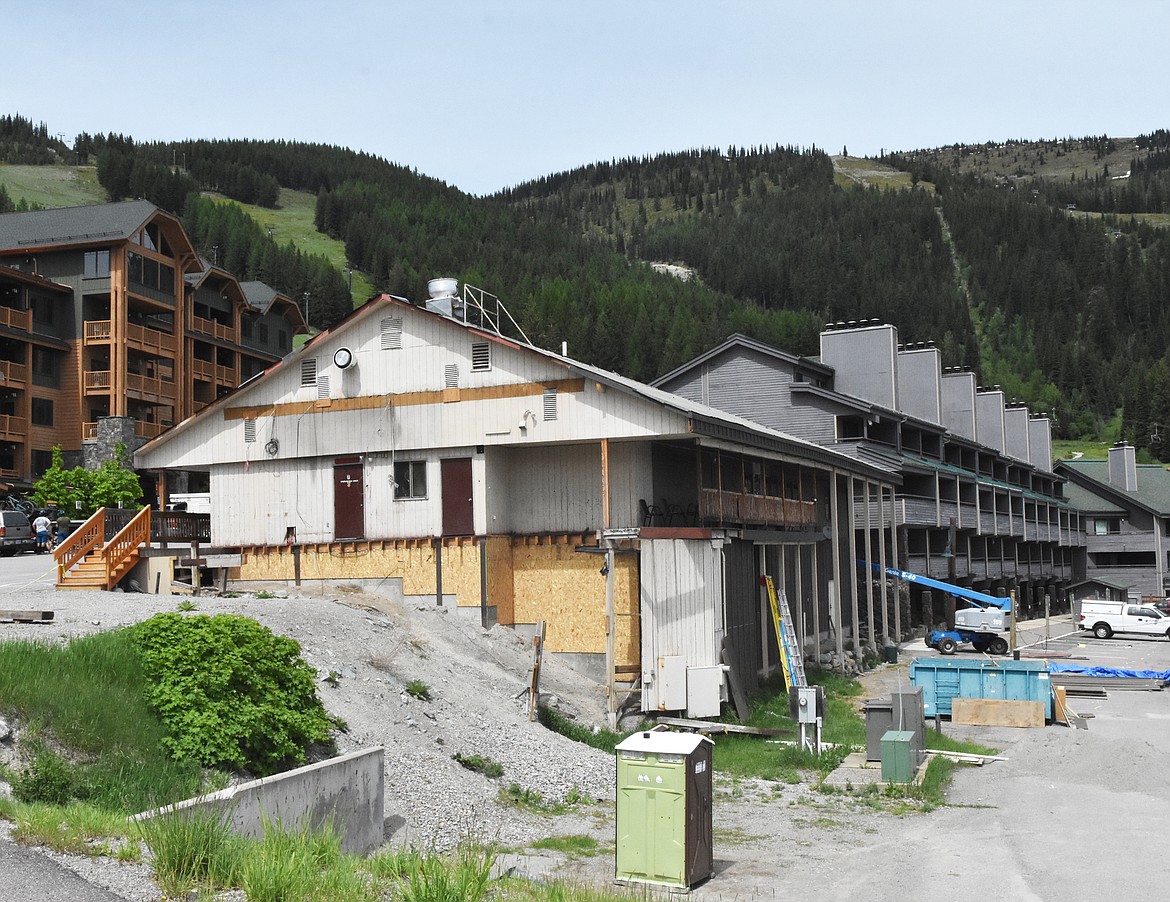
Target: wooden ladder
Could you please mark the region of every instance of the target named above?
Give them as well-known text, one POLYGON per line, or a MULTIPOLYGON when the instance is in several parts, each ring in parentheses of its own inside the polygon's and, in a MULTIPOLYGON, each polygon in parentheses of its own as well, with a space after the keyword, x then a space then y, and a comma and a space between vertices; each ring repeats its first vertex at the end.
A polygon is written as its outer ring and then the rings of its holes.
POLYGON ((777 593, 771 576, 766 575, 761 578, 761 583, 766 587, 772 613, 781 663, 787 690, 808 686, 802 653, 793 628, 790 609, 784 592, 777 593))

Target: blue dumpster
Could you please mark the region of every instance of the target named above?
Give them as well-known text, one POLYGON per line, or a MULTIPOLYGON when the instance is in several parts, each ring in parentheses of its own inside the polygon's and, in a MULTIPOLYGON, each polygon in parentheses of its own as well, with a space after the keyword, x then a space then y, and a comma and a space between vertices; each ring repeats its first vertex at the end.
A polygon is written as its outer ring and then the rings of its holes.
POLYGON ((1042 661, 1028 661, 949 658, 913 659, 910 669, 911 683, 923 688, 924 716, 931 717, 940 714, 949 716, 952 712, 951 700, 955 697, 978 699, 999 699, 1043 702, 1046 720, 1052 720, 1052 696, 1047 663, 1042 661))

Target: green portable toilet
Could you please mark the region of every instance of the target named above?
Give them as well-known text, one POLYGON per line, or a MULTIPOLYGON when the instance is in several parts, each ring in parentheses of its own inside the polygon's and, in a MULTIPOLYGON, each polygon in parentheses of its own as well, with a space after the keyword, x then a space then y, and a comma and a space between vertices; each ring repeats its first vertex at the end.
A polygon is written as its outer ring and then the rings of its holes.
POLYGON ((686 890, 713 875, 712 828, 712 741, 702 735, 654 730, 636 733, 617 745, 616 838, 616 882, 650 884, 686 890))

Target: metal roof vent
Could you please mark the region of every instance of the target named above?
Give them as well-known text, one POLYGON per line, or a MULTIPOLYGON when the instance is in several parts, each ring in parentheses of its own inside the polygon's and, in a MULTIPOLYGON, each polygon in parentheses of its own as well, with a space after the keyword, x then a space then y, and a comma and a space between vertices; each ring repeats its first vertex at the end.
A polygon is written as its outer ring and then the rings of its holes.
POLYGON ((426 303, 426 309, 447 316, 462 320, 464 312, 464 304, 462 298, 458 294, 458 279, 445 277, 428 280, 428 291, 429 297, 426 303))

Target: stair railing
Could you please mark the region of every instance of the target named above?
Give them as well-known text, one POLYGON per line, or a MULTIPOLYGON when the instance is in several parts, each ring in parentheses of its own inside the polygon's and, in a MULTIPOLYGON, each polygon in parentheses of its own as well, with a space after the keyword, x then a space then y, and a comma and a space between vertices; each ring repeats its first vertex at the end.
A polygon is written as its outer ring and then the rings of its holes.
POLYGON ((69 535, 54 549, 53 554, 58 566, 58 583, 63 582, 66 573, 94 548, 100 545, 104 538, 105 518, 104 508, 99 508, 88 520, 69 535))
POLYGON ((151 509, 145 506, 104 546, 103 555, 107 590, 116 584, 126 564, 137 562, 141 545, 150 543, 151 509))

